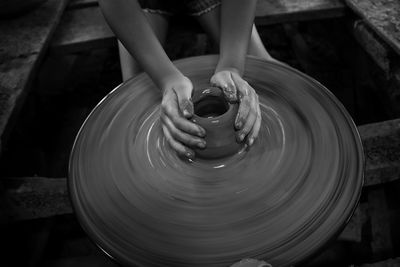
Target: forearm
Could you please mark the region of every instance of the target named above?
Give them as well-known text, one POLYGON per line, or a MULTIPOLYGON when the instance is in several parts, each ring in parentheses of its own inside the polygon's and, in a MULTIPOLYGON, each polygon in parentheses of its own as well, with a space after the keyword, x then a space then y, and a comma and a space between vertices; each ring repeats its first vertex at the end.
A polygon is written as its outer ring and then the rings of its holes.
POLYGON ((220 52, 220 56, 216 71, 217 72, 224 69, 235 69, 241 74, 243 73, 245 60, 248 49, 248 46, 251 34, 252 27, 254 20, 255 9, 257 0, 222 0, 221 11, 221 29, 220 52))
POLYGON ((100 0, 99 3, 103 13, 110 27, 119 39, 134 58, 159 87, 162 87, 164 82, 169 77, 182 74, 172 63, 166 54, 143 13, 140 6, 136 0, 100 0))

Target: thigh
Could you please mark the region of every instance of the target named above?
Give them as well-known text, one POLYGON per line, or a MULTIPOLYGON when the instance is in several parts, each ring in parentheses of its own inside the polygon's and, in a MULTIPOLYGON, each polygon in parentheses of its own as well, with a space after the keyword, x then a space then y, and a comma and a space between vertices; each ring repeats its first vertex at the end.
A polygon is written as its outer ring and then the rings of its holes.
MULTIPOLYGON (((141 68, 120 41, 118 41, 119 54, 120 58, 121 67, 123 82, 131 78, 140 72, 141 68)), ((147 19, 160 43, 164 46, 166 39, 168 28, 168 22, 169 20, 167 16, 160 14, 144 12, 147 19)))
POLYGON ((218 46, 220 41, 220 6, 217 7, 199 16, 194 16, 194 17, 206 33, 212 40, 214 44, 218 46))
MULTIPOLYGON (((210 11, 201 15, 196 17, 197 20, 204 30, 211 38, 219 46, 220 36, 220 31, 221 27, 220 22, 220 5, 210 11)), ((271 57, 265 48, 254 24, 253 25, 251 37, 249 41, 248 54, 250 55, 259 57, 270 60, 271 57)))

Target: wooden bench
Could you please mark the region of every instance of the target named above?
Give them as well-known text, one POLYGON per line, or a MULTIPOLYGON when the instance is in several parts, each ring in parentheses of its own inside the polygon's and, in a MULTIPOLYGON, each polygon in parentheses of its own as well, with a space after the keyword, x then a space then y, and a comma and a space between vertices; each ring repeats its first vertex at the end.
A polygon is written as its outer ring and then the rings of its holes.
POLYGON ((32 11, 24 15, 14 18, 0 20, 0 137, 2 143, 6 142, 6 137, 8 130, 12 125, 12 117, 16 116, 23 103, 35 75, 55 29, 60 19, 67 2, 67 0, 48 0, 44 4, 32 11))
POLYGON ((379 67, 383 71, 384 81, 381 83, 382 93, 386 95, 388 100, 387 105, 391 107, 394 116, 400 116, 400 1, 372 0, 346 0, 347 5, 357 14, 361 17, 352 21, 352 30, 355 37, 358 42, 364 50, 379 67))
MULTIPOLYGON (((106 47, 115 44, 116 41, 114 35, 105 21, 96 0, 72 0, 68 8, 64 14, 51 45, 52 52, 59 53, 68 53, 75 52, 96 47, 106 47)), ((308 1, 300 0, 259 0, 256 15, 256 24, 261 26, 264 25, 287 22, 337 17, 344 16, 347 9, 341 0, 312 0, 308 1)))
POLYGON ((347 5, 359 15, 360 15, 365 23, 370 27, 390 46, 400 55, 400 1, 374 0, 346 0, 347 5))

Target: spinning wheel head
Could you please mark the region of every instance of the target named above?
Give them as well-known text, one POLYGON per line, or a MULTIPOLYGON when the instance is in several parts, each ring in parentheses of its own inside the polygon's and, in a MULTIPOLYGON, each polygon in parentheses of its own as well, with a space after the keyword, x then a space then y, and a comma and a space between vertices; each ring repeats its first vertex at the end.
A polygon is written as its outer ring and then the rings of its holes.
MULTIPOLYGON (((214 158, 215 150, 189 163, 181 160, 167 144, 160 128, 159 111, 161 95, 147 76, 142 74, 115 89, 92 111, 79 132, 70 157, 69 186, 72 203, 79 221, 95 243, 124 266, 228 266, 244 258, 262 259, 275 266, 289 266, 303 260, 324 246, 344 227, 354 210, 360 195, 363 181, 363 152, 357 129, 344 108, 326 88, 306 75, 286 66, 251 58, 247 60, 244 78, 258 92, 262 119, 260 134, 251 149, 243 150, 234 140, 233 120, 237 107, 196 88, 207 88, 217 61, 217 56, 204 56, 177 61, 176 65, 193 83, 195 91, 196 114, 193 119, 207 129, 207 137, 218 136, 207 141, 209 148, 218 147, 218 153, 226 147, 236 147, 227 153, 214 158), (216 118, 221 124, 221 128, 210 126, 216 118), (208 110, 202 101, 216 107, 208 110)), ((221 93, 212 88, 210 92, 221 93)))

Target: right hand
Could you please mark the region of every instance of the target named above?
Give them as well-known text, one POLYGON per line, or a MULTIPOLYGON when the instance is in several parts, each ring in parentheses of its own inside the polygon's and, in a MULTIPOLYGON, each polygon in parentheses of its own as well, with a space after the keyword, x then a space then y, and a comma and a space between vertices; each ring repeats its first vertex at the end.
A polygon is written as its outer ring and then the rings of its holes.
POLYGON ((204 137, 206 133, 203 128, 189 120, 193 115, 193 104, 191 101, 191 95, 193 90, 193 86, 190 80, 186 77, 182 75, 178 75, 168 79, 164 83, 162 87, 163 95, 161 106, 161 115, 162 129, 166 139, 170 146, 180 155, 190 159, 194 159, 195 154, 192 147, 205 148, 206 144, 204 137))
POLYGON ((219 87, 222 89, 226 98, 230 102, 234 102, 239 101, 239 107, 235 122, 235 127, 237 130, 237 138, 239 142, 246 140, 247 145, 251 147, 258 135, 262 121, 258 95, 254 89, 239 75, 239 70, 232 68, 217 71, 212 77, 210 81, 212 85, 219 87))

